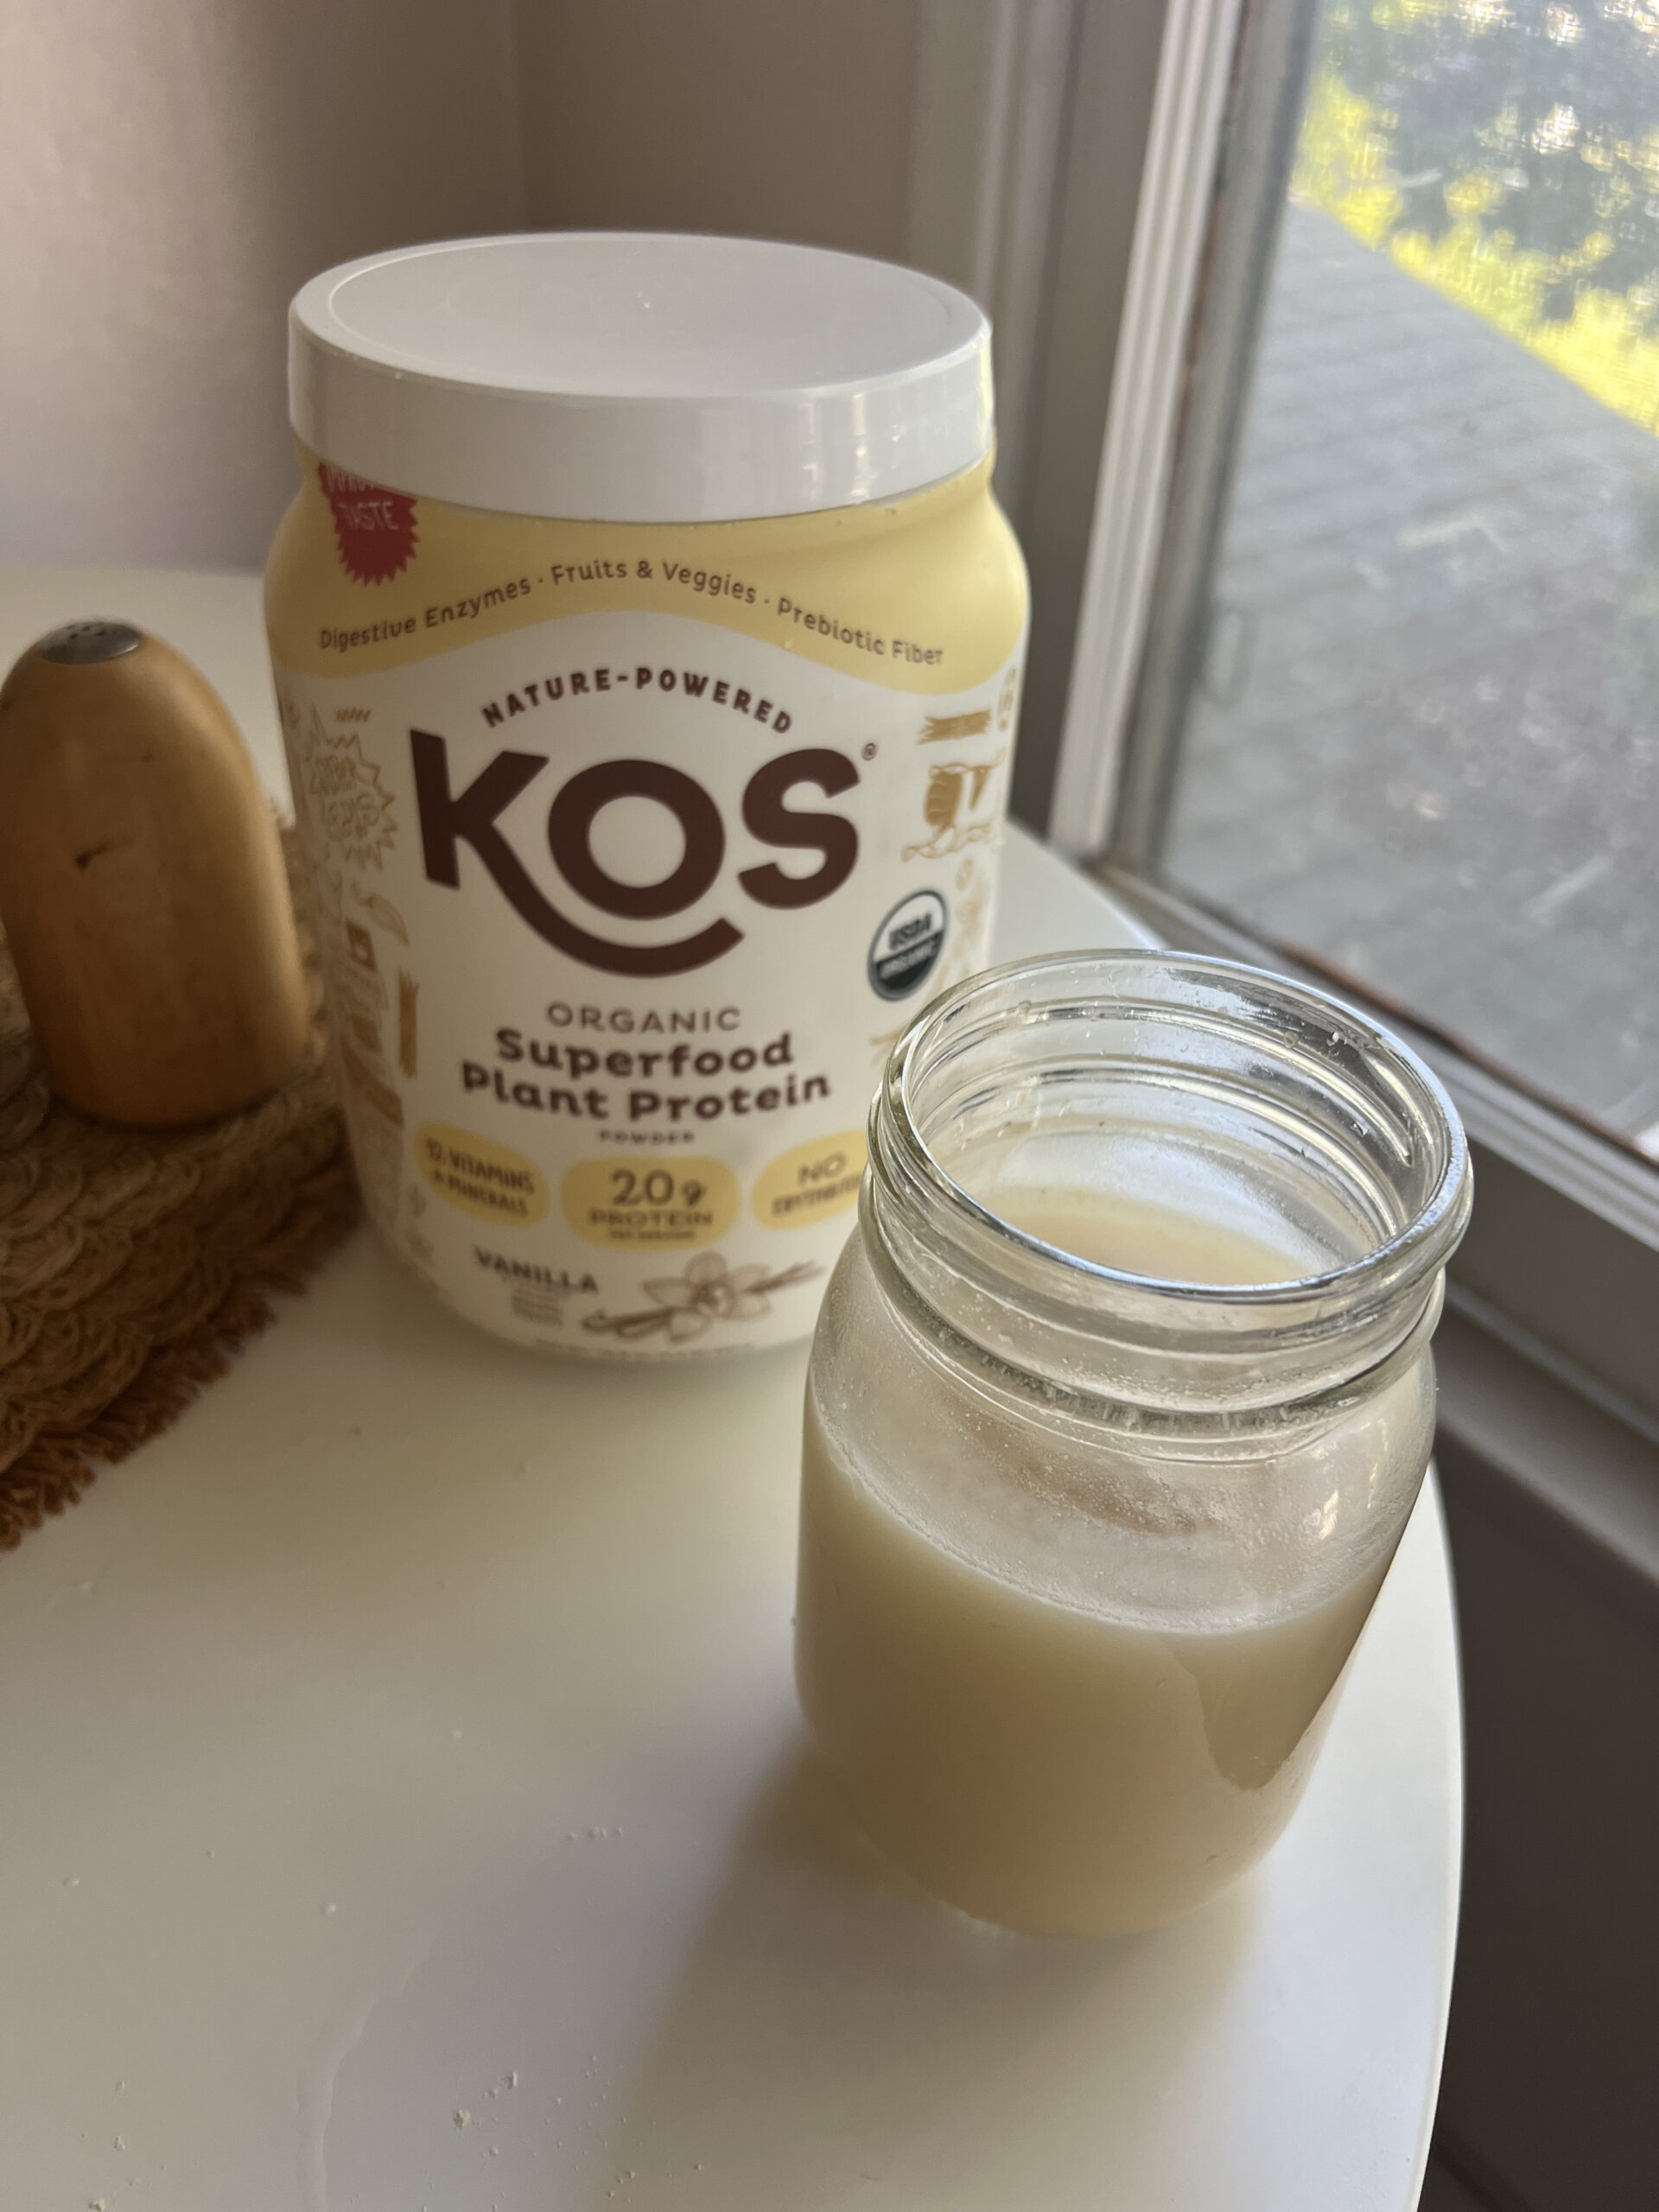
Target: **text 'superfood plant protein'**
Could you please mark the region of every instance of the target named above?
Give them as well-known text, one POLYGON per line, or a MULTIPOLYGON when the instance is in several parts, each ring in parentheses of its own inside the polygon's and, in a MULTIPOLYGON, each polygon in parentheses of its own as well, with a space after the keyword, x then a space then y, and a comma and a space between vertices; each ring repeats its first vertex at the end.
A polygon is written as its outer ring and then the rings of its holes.
POLYGON ((293 304, 289 388, 304 481, 272 549, 266 600, 272 654, 357 1160, 372 1218, 399 1255, 454 1307, 508 1338, 580 1351, 645 1356, 760 1345, 804 1334, 853 1217, 869 1100, 888 1047, 922 1002, 986 963, 1019 698, 1027 603, 1020 556, 992 494, 988 326, 964 296, 912 271, 813 250, 711 238, 561 235, 463 242, 373 257, 314 279, 293 304))

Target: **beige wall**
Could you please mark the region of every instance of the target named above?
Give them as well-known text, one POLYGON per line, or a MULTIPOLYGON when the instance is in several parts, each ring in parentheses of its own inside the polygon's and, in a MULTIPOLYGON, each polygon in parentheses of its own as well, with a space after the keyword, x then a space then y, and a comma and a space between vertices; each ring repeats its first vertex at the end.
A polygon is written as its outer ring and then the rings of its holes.
POLYGON ((6 273, 0 332, 0 559, 255 566, 293 484, 284 405, 284 304, 299 281, 320 267, 361 251, 424 236, 512 226, 523 201, 513 106, 512 0, 11 0, 0 80, 0 266, 6 273))
POLYGON ((257 566, 293 483, 283 399, 285 302, 318 267, 392 243, 524 226, 652 226, 748 231, 900 256, 905 245, 917 41, 912 0, 14 0, 0 99, 0 262, 8 279, 0 372, 0 559, 257 566))
POLYGON ((996 323, 1001 494, 1027 546, 1036 612, 1015 804, 1042 821, 1063 703, 1164 0, 10 0, 0 122, 0 561, 257 568, 295 480, 285 414, 284 307, 307 275, 353 254, 414 239, 537 225, 715 229, 795 238, 915 262, 975 291, 996 323), (1079 146, 1066 121, 1071 85, 1111 124, 1079 146))
POLYGON ((521 14, 522 112, 529 219, 538 226, 646 227, 750 232, 901 258, 905 251, 916 59, 914 0, 607 0, 601 6, 526 0, 521 14))

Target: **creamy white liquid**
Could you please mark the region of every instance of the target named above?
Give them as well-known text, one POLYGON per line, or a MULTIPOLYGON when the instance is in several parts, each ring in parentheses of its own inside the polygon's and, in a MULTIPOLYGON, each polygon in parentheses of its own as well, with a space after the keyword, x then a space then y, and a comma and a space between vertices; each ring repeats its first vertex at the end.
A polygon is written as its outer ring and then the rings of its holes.
MULTIPOLYGON (((1217 1891, 1263 1853, 1294 1808, 1322 1738, 1338 1681, 1387 1567, 1370 1547, 1359 1578, 1299 1605, 1297 1565, 1285 1548, 1287 1602, 1224 1628, 1156 1621, 1085 1572, 1096 1532, 1085 1510, 1060 1520, 1035 1455, 940 1491, 924 1433, 939 1416, 918 1393, 905 1413, 915 1433, 873 1436, 867 1465, 831 1440, 810 1395, 805 1430, 797 1650, 798 1684, 809 1721, 877 1840, 936 1892, 978 1916, 1035 1932, 1106 1933, 1152 1926, 1217 1891), (1027 1539, 1034 1529, 1055 1547, 1052 1579, 1027 1539)), ((1045 1242, 1133 1273, 1196 1281, 1263 1282, 1302 1272, 1284 1251, 1159 1207, 1027 1191, 995 1194, 995 1209, 1045 1242)), ((1100 1541, 1120 1546, 1123 1529, 1102 1520, 1100 1541)), ((1272 1558, 1258 1562, 1264 1587, 1276 1580, 1272 1558)))
POLYGON ((1058 1191, 1049 1185, 997 1182, 975 1194, 1002 1220, 1065 1253, 1128 1274, 1166 1281, 1215 1285, 1255 1285, 1297 1279, 1309 1271, 1309 1255, 1267 1243, 1260 1236, 1206 1220, 1154 1202, 1078 1190, 1058 1191))

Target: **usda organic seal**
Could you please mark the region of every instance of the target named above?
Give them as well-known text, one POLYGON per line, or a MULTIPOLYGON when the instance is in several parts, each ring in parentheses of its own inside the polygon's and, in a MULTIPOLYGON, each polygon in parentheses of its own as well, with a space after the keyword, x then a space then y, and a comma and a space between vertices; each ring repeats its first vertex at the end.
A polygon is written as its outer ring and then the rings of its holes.
POLYGON ((944 945, 948 912, 942 894, 931 889, 912 893, 890 911, 876 931, 868 958, 868 977, 872 988, 882 998, 891 1001, 907 997, 923 983, 936 966, 944 945))

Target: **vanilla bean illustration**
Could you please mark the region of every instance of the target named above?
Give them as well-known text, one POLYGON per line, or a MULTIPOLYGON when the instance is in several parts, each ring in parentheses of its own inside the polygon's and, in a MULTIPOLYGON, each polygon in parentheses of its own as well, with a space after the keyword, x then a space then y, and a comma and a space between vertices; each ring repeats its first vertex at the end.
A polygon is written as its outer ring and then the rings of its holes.
POLYGON ((731 1271, 720 1253, 696 1255, 680 1275, 648 1281, 643 1287, 652 1306, 616 1316, 599 1312, 583 1318, 583 1329, 597 1333, 609 1333, 628 1343, 661 1333, 675 1344, 701 1334, 714 1321, 741 1321, 760 1319, 769 1312, 771 1295, 809 1280, 823 1272, 816 1263, 798 1263, 775 1274, 753 1262, 731 1271))

